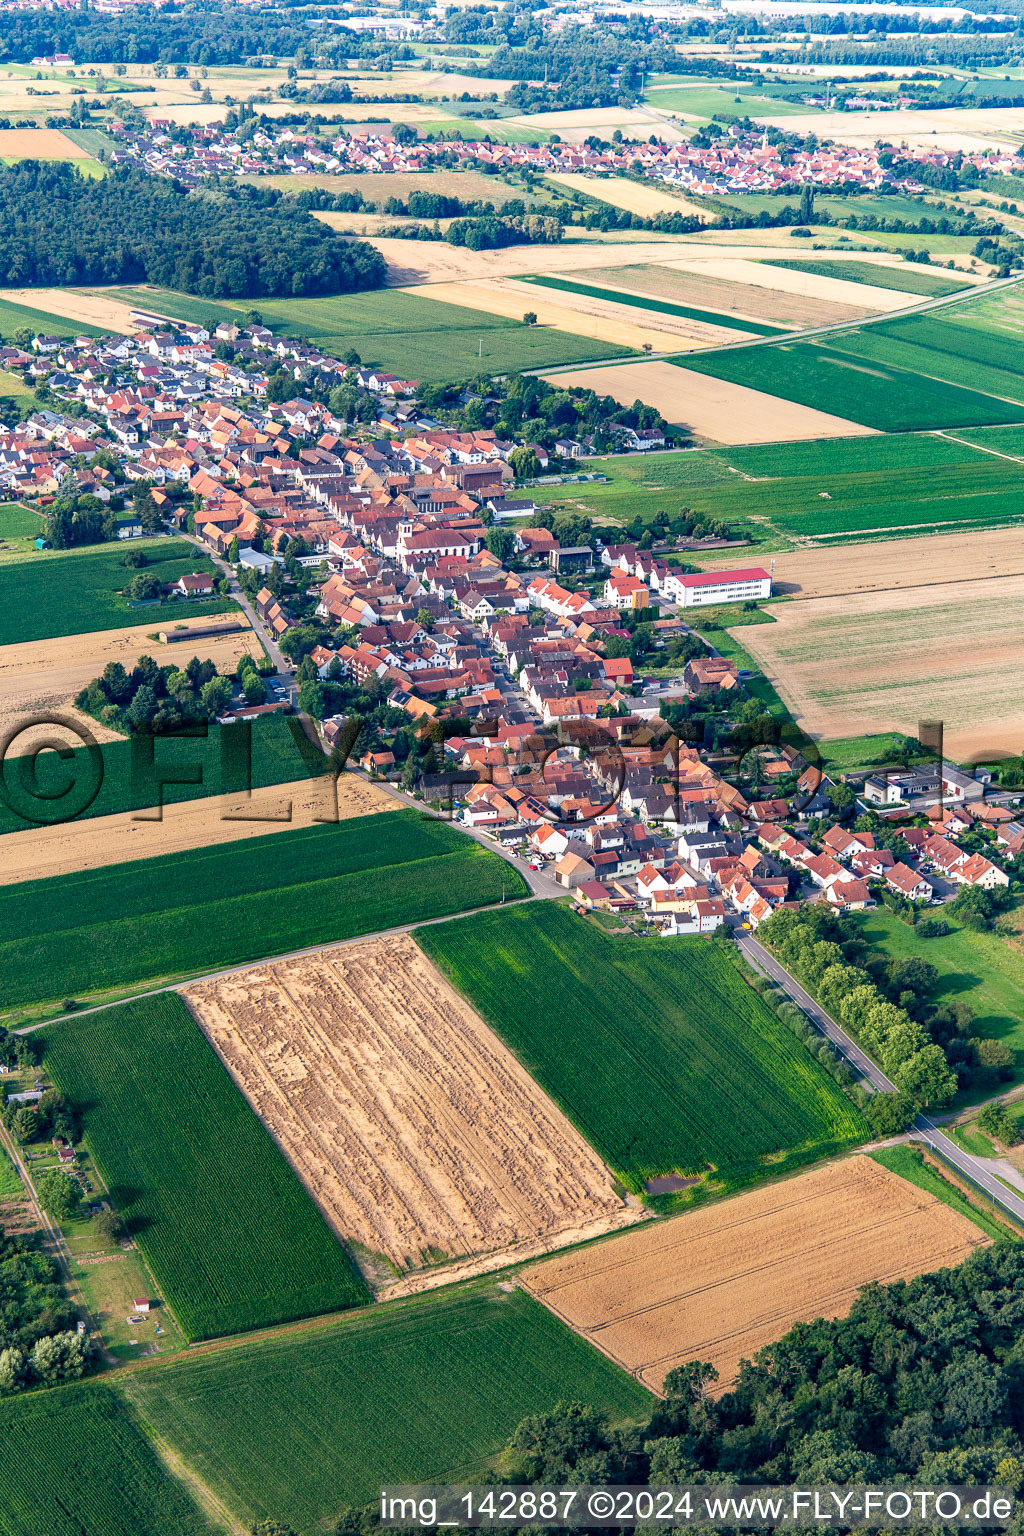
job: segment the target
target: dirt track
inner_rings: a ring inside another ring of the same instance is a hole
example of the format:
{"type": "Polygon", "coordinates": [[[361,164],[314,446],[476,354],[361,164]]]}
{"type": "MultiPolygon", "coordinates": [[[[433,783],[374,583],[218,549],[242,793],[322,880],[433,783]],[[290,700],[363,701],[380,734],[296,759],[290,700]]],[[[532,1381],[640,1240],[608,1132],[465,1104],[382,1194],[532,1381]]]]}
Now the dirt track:
{"type": "MultiPolygon", "coordinates": [[[[255,790],[247,801],[216,796],[166,805],[160,821],[126,813],[9,833],[0,840],[0,886],[106,866],[130,860],[159,856],[309,826],[333,816],[334,800],[329,781],[304,779],[255,790]]],[[[338,778],[337,813],[339,820],[400,809],[400,802],[355,776],[346,773],[338,778]]]]}
{"type": "Polygon", "coordinates": [[[747,444],[853,436],[873,435],[873,430],[832,415],[723,380],[688,371],[667,362],[653,361],[632,364],[611,364],[603,367],[553,371],[544,375],[550,382],[562,385],[580,385],[611,396],[627,407],[639,398],[657,408],[669,424],[685,426],[704,440],[729,444],[747,444]]]}
{"type": "Polygon", "coordinates": [[[971,1222],[866,1157],[859,1156],[620,1237],[589,1250],[551,1259],[525,1272],[523,1283],[559,1316],[657,1392],[668,1370],[688,1359],[709,1360],[719,1370],[721,1390],[735,1378],[740,1362],[782,1335],[797,1321],[844,1315],[864,1283],[909,1277],[959,1261],[987,1240],[971,1222]]]}
{"type": "MultiPolygon", "coordinates": [[[[221,669],[231,670],[246,649],[258,657],[263,649],[240,610],[233,614],[181,621],[176,615],[173,621],[154,617],[145,625],[21,643],[0,647],[0,737],[24,717],[56,710],[63,712],[80,690],[101,674],[108,663],[117,660],[130,670],[142,655],[150,655],[161,665],[172,663],[182,667],[195,655],[213,661],[221,669]],[[235,633],[164,645],[151,637],[158,629],[203,628],[220,620],[239,622],[243,627],[235,633]]],[[[113,733],[89,719],[88,726],[99,741],[113,739],[113,733]]],[[[14,751],[27,749],[27,741],[14,751]]]]}
{"type": "Polygon", "coordinates": [[[581,1228],[606,1230],[641,1217],[620,1201],[599,1158],[486,1025],[433,968],[409,936],[397,936],[258,968],[185,989],[185,996],[210,1040],[338,1233],[403,1271],[444,1255],[453,1257],[576,1241],[581,1228]]]}

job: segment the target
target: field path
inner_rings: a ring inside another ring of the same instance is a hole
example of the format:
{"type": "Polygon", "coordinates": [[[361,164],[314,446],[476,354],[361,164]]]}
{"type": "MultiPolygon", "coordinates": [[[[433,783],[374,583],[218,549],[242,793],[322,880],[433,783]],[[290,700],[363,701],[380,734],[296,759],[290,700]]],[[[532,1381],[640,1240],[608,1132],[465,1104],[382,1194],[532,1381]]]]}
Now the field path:
{"type": "Polygon", "coordinates": [[[992,456],[1015,463],[1024,463],[1024,457],[1007,454],[980,444],[970,442],[947,431],[938,430],[932,435],[945,438],[961,445],[992,456]]]}

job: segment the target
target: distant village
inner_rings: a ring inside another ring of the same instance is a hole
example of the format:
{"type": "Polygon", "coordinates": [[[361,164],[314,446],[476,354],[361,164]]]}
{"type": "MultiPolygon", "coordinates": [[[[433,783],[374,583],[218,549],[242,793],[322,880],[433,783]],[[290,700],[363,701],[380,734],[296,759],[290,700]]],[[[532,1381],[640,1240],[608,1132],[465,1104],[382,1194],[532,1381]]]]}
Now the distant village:
{"type": "MultiPolygon", "coordinates": [[[[326,144],[310,131],[266,123],[241,139],[218,123],[183,129],[157,116],[140,128],[114,120],[109,129],[115,141],[108,156],[110,164],[134,166],[193,185],[221,174],[280,174],[405,173],[428,170],[437,165],[470,164],[501,171],[612,173],[633,172],[699,195],[715,196],[745,192],[798,192],[805,183],[821,186],[851,185],[868,192],[897,186],[910,193],[925,189],[904,171],[881,163],[882,146],[816,145],[812,148],[791,148],[768,142],[768,134],[732,123],[708,143],[651,141],[612,143],[603,148],[560,142],[556,133],[543,144],[490,142],[486,139],[405,140],[390,124],[352,124],[326,144]]],[[[1001,174],[1020,166],[1012,148],[962,154],[938,147],[901,150],[901,161],[932,167],[971,164],[982,174],[1001,174]]]]}

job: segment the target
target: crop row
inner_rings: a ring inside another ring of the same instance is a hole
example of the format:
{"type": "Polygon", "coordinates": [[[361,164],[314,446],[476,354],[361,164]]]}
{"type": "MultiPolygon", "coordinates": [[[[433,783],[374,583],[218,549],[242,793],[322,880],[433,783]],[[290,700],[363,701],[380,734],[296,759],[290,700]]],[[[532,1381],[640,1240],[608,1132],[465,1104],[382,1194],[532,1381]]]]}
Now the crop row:
{"type": "Polygon", "coordinates": [[[244,1098],[177,993],[165,993],[55,1024],[45,1031],[44,1061],[56,1084],[84,1111],[84,1136],[114,1202],[122,1212],[180,1325],[190,1339],[213,1337],[361,1304],[369,1295],[350,1260],[260,1120],[244,1098]]]}
{"type": "Polygon", "coordinates": [[[7,1008],[232,965],[317,944],[332,942],[521,895],[525,889],[522,877],[491,853],[442,823],[430,822],[410,810],[284,833],[250,843],[240,842],[5,888],[0,895],[0,1006],[7,1008]]]}
{"type": "Polygon", "coordinates": [[[416,937],[422,948],[489,1021],[605,1159],[635,1191],[660,1173],[698,1174],[711,1164],[719,1181],[740,1182],[759,1170],[765,1157],[815,1147],[819,1151],[856,1138],[861,1128],[858,1113],[822,1070],[788,1034],[742,978],[731,955],[706,941],[662,940],[653,945],[627,936],[611,938],[562,909],[539,904],[418,930],[416,937]]]}

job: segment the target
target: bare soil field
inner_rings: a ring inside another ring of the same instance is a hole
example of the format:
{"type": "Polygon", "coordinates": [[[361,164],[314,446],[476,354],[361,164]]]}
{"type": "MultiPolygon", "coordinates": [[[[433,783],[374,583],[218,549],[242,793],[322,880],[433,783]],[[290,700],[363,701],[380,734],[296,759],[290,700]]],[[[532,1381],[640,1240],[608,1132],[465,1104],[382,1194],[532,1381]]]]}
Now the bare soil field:
{"type": "MultiPolygon", "coordinates": [[[[813,131],[823,140],[830,139],[855,145],[874,145],[880,136],[893,144],[973,152],[991,147],[1004,148],[1008,144],[1018,144],[1024,132],[1024,108],[955,108],[932,111],[900,110],[878,112],[820,113],[813,120],[813,131]]],[[[759,124],[792,129],[793,119],[768,115],[755,118],[759,124]]]]}
{"type": "Polygon", "coordinates": [[[642,1217],[618,1198],[602,1161],[488,1027],[438,973],[408,935],[354,943],[191,986],[183,992],[200,1025],[338,1233],[398,1273],[485,1251],[514,1258],[521,1244],[557,1246],[578,1240],[580,1230],[607,1230],[642,1217]]]}
{"type": "MultiPolygon", "coordinates": [[[[869,310],[880,313],[904,309],[914,301],[914,296],[871,284],[851,283],[840,279],[795,269],[769,266],[751,258],[736,259],[717,253],[711,258],[712,266],[708,267],[708,257],[696,260],[688,255],[683,259],[667,261],[665,265],[677,271],[704,272],[711,270],[715,277],[748,284],[778,292],[810,299],[825,300],[864,311],[869,310]]],[[[792,252],[787,252],[787,259],[792,259],[792,252]]]]}
{"type": "Polygon", "coordinates": [[[563,141],[577,143],[596,133],[609,139],[615,128],[620,128],[631,137],[647,138],[656,126],[659,137],[672,143],[689,137],[682,129],[664,120],[655,120],[647,110],[640,108],[616,107],[565,110],[561,112],[525,114],[506,119],[509,124],[537,128],[547,132],[557,132],[563,141]]]}
{"type": "Polygon", "coordinates": [[[677,212],[698,217],[704,223],[710,222],[711,215],[705,208],[682,195],[678,195],[655,182],[643,184],[634,182],[623,176],[596,177],[578,173],[548,173],[545,178],[549,182],[593,197],[614,207],[646,217],[663,213],[677,212]]]}
{"type": "Polygon", "coordinates": [[[131,334],[135,328],[130,324],[130,305],[107,296],[102,288],[82,290],[55,288],[0,288],[0,298],[6,301],[102,328],[112,333],[122,335],[131,334]]]}
{"type": "Polygon", "coordinates": [[[87,151],[81,148],[58,129],[34,128],[0,129],[0,159],[13,159],[36,158],[42,160],[70,160],[90,158],[87,151]]]}
{"type": "Polygon", "coordinates": [[[680,271],[665,265],[645,264],[605,268],[591,272],[581,271],[567,274],[578,280],[594,282],[652,297],[695,307],[711,309],[739,317],[797,327],[816,327],[860,318],[872,312],[864,307],[772,291],[755,284],[718,279],[710,262],[705,262],[701,271],[680,271]]]}
{"type": "MultiPolygon", "coordinates": [[[[142,655],[152,655],[161,665],[172,660],[182,666],[195,654],[215,662],[219,669],[232,670],[245,650],[258,657],[263,649],[240,611],[236,619],[243,627],[236,633],[165,646],[152,637],[163,621],[154,618],[146,625],[30,642],[0,647],[0,737],[19,719],[48,710],[67,711],[68,704],[83,687],[101,674],[108,662],[120,661],[129,671],[142,655]]],[[[112,738],[98,722],[88,721],[89,727],[100,741],[112,738]]],[[[187,629],[201,628],[216,620],[197,618],[183,623],[187,629]]],[[[29,749],[19,740],[14,752],[29,749]]]]}
{"type": "Polygon", "coordinates": [[[1019,681],[1024,662],[1024,634],[1019,617],[1024,596],[1024,574],[841,596],[821,597],[783,604],[774,610],[775,624],[744,628],[741,642],[772,682],[798,722],[813,737],[833,738],[894,729],[917,735],[920,720],[943,720],[947,753],[962,762],[991,753],[1006,757],[1024,749],[1024,706],[1019,681]]]}
{"type": "Polygon", "coordinates": [[[807,598],[901,590],[934,585],[1024,574],[1024,528],[1012,527],[970,533],[942,534],[844,546],[785,552],[774,555],[775,569],[773,592],[807,598]]]}
{"type": "Polygon", "coordinates": [[[433,298],[493,314],[519,319],[529,310],[537,315],[538,323],[601,341],[640,349],[646,343],[658,351],[696,350],[743,339],[744,333],[653,311],[647,313],[629,306],[573,293],[561,293],[500,278],[487,281],[411,286],[405,290],[422,298],[433,298]]]}
{"type": "MultiPolygon", "coordinates": [[[[329,780],[301,780],[255,789],[248,801],[216,796],[165,805],[159,821],[142,812],[125,813],[8,833],[0,843],[0,886],[76,872],[305,827],[334,817],[335,799],[329,780]]],[[[337,780],[337,818],[341,820],[397,810],[401,804],[370,783],[347,773],[337,780]]]]}
{"type": "Polygon", "coordinates": [[[593,368],[555,371],[544,375],[549,381],[562,385],[580,385],[611,396],[627,407],[639,398],[656,407],[670,425],[684,425],[703,440],[727,444],[749,444],[874,434],[873,429],[729,382],[686,371],[667,362],[647,361],[634,364],[614,364],[593,368]]]}
{"type": "Polygon", "coordinates": [[[967,1218],[861,1155],[622,1236],[590,1249],[547,1261],[525,1272],[522,1283],[557,1315],[656,1392],[668,1371],[689,1359],[709,1360],[719,1371],[719,1391],[735,1380],[741,1359],[749,1359],[798,1322],[843,1315],[868,1281],[893,1281],[957,1263],[988,1239],[967,1218]]]}

